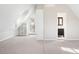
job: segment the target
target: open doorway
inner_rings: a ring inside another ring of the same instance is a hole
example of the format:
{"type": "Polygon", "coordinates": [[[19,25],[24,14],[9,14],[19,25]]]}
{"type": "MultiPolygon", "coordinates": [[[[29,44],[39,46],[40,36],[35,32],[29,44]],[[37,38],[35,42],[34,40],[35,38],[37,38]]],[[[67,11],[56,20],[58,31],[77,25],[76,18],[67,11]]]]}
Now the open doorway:
{"type": "Polygon", "coordinates": [[[58,36],[59,38],[63,38],[64,36],[64,29],[58,29],[58,36]]]}
{"type": "Polygon", "coordinates": [[[66,13],[62,12],[58,12],[60,13],[57,13],[57,39],[65,39],[66,37],[66,13]]]}

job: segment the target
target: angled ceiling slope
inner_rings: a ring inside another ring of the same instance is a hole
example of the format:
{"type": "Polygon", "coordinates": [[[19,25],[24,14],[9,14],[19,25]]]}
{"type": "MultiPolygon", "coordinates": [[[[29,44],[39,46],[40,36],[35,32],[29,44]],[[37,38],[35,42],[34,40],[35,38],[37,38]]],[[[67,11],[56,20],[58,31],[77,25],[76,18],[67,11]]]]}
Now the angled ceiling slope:
{"type": "Polygon", "coordinates": [[[79,18],[79,4],[68,4],[68,5],[72,10],[77,17],[79,18]]]}

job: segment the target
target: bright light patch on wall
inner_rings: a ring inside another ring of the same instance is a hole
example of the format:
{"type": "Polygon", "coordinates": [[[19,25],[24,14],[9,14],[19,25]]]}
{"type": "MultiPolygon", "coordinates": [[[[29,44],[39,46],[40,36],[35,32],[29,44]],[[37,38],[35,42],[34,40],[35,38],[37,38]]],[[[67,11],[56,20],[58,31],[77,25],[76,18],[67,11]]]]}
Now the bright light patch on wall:
{"type": "Polygon", "coordinates": [[[24,13],[26,14],[22,13],[24,14],[20,15],[17,21],[17,26],[21,26],[19,25],[21,24],[30,18],[33,12],[34,12],[34,8],[32,8],[26,13],[28,14],[24,13]]]}

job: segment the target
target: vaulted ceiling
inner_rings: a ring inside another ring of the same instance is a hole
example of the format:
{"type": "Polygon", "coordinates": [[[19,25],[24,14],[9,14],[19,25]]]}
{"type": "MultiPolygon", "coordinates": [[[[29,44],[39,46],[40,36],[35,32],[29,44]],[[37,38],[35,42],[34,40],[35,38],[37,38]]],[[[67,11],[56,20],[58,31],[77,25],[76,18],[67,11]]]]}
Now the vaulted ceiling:
{"type": "Polygon", "coordinates": [[[79,18],[79,4],[68,4],[68,5],[72,10],[77,17],[79,18]]]}
{"type": "MultiPolygon", "coordinates": [[[[15,27],[15,23],[17,20],[18,17],[20,17],[20,14],[23,15],[27,14],[27,12],[23,13],[25,10],[30,10],[31,7],[34,5],[26,5],[25,3],[24,5],[0,5],[0,32],[4,32],[7,31],[7,30],[10,31],[10,26],[13,31],[13,27],[15,27]],[[12,27],[12,26],[14,26],[12,27]],[[23,13],[23,14],[22,13],[23,13]]],[[[74,14],[79,18],[79,4],[67,4],[68,7],[74,12],[74,14]]],[[[51,5],[46,5],[46,7],[53,6],[53,7],[56,5],[52,4],[51,5]]],[[[40,6],[39,7],[40,8],[40,6]]]]}
{"type": "MultiPolygon", "coordinates": [[[[64,5],[71,9],[75,15],[76,16],[79,18],[79,4],[62,4],[64,5]]],[[[54,7],[59,4],[46,4],[45,7],[54,7]]]]}

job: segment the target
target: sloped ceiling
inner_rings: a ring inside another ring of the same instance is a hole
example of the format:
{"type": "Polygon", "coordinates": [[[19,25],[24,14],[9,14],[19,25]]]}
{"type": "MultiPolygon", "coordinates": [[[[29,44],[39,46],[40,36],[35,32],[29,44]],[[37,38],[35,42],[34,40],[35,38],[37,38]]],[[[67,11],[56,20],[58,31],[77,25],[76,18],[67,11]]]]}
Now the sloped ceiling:
{"type": "MultiPolygon", "coordinates": [[[[70,8],[73,12],[79,18],[79,4],[63,4],[70,8]]],[[[46,4],[45,7],[55,7],[56,6],[56,4],[46,4]]],[[[57,4],[57,5],[59,5],[57,4]]]]}
{"type": "MultiPolygon", "coordinates": [[[[0,31],[3,31],[3,28],[2,27],[6,28],[6,27],[10,27],[8,25],[11,25],[13,22],[16,22],[17,17],[21,14],[21,15],[24,10],[28,10],[32,5],[0,5],[0,20],[2,21],[0,23],[1,25],[4,25],[0,27],[1,28],[0,31]],[[10,22],[8,23],[8,22],[10,22]],[[5,23],[5,24],[4,24],[5,23]],[[10,24],[9,24],[10,23],[10,24]]],[[[74,14],[79,18],[79,4],[67,4],[67,5],[70,9],[72,9],[73,12],[74,12],[74,14]]],[[[55,5],[45,5],[49,7],[49,6],[53,6],[54,7],[55,5]]]]}
{"type": "Polygon", "coordinates": [[[29,9],[32,5],[24,4],[26,5],[22,4],[23,5],[19,4],[14,4],[16,5],[12,4],[10,5],[8,4],[4,4],[0,5],[0,32],[4,32],[8,30],[10,31],[11,28],[12,30],[14,26],[15,28],[16,22],[18,18],[24,11],[29,9]]]}
{"type": "Polygon", "coordinates": [[[76,16],[79,18],[79,4],[69,4],[66,6],[69,6],[76,16]]]}

